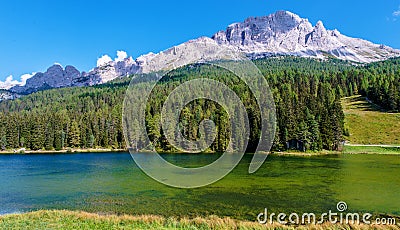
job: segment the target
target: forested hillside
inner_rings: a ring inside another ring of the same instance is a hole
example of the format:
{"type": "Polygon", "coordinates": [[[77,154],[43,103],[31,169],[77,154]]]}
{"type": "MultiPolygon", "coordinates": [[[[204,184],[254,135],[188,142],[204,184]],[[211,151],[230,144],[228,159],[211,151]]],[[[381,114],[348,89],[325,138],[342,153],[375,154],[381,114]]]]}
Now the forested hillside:
{"type": "MultiPolygon", "coordinates": [[[[273,150],[283,150],[290,148],[298,148],[304,150],[338,149],[346,131],[343,127],[344,116],[339,98],[356,94],[362,94],[388,110],[400,111],[400,59],[394,59],[362,66],[343,61],[333,60],[324,61],[312,59],[289,57],[272,58],[256,60],[255,63],[266,78],[274,95],[277,112],[277,130],[273,150]]],[[[123,78],[110,83],[93,87],[55,89],[38,92],[21,98],[0,103],[0,144],[2,149],[14,149],[22,147],[34,150],[42,149],[57,150],[69,147],[90,148],[104,147],[111,148],[126,148],[122,132],[121,114],[124,97],[130,78],[123,78]]],[[[169,73],[158,85],[151,98],[151,102],[147,107],[147,131],[159,150],[174,151],[164,138],[159,122],[159,109],[169,92],[183,82],[194,78],[206,76],[223,82],[234,90],[244,103],[249,116],[251,131],[248,151],[254,150],[259,136],[259,113],[253,97],[245,84],[229,72],[206,65],[197,65],[181,68],[169,73]]],[[[209,150],[217,152],[225,150],[230,132],[230,125],[226,113],[215,103],[205,100],[197,100],[186,107],[181,113],[182,134],[190,139],[198,139],[198,123],[205,118],[211,119],[216,123],[217,137],[209,150]]],[[[145,79],[136,79],[138,84],[148,84],[145,79]]]]}

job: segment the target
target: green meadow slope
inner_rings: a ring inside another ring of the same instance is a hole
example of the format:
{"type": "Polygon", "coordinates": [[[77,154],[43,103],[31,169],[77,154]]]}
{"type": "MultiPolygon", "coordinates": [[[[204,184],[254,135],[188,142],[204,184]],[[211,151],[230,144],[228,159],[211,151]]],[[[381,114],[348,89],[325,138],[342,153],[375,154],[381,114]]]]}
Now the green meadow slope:
{"type": "Polygon", "coordinates": [[[348,140],[350,144],[375,145],[400,145],[400,113],[394,113],[386,112],[376,105],[368,102],[365,97],[357,95],[358,96],[347,97],[343,99],[343,106],[345,117],[345,125],[348,129],[350,134],[348,140]]]}

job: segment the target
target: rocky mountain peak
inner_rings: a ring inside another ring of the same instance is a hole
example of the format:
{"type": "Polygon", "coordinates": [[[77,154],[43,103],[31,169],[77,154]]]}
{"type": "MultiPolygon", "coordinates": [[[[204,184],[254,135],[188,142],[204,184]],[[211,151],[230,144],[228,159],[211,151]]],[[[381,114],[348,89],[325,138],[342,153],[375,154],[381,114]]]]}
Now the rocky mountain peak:
{"type": "Polygon", "coordinates": [[[326,34],[327,32],[326,28],[324,26],[322,21],[318,21],[314,28],[314,31],[319,34],[326,34]]]}
{"type": "Polygon", "coordinates": [[[51,66],[47,69],[46,73],[47,72],[58,72],[62,71],[61,72],[63,71],[63,67],[59,64],[55,64],[51,66]]]}
{"type": "Polygon", "coordinates": [[[268,44],[269,40],[277,35],[289,33],[293,30],[305,31],[310,32],[313,28],[307,19],[302,19],[297,15],[288,11],[277,11],[277,12],[268,16],[258,17],[249,17],[242,23],[234,23],[228,26],[225,31],[220,31],[213,35],[212,38],[222,45],[227,43],[237,45],[248,45],[253,44],[253,41],[260,43],[268,44]]]}
{"type": "Polygon", "coordinates": [[[300,24],[304,22],[309,22],[307,21],[309,20],[300,18],[299,16],[288,11],[278,11],[274,14],[272,14],[267,17],[271,21],[268,23],[271,28],[276,30],[278,32],[286,32],[297,27],[300,24]]]}
{"type": "Polygon", "coordinates": [[[317,29],[321,29],[326,30],[324,26],[322,21],[320,19],[316,24],[314,28],[317,29]]]}
{"type": "Polygon", "coordinates": [[[349,37],[343,35],[337,30],[329,30],[324,27],[322,21],[318,21],[314,27],[307,19],[300,18],[297,14],[286,11],[279,11],[268,16],[258,17],[251,17],[240,23],[231,24],[225,31],[219,31],[211,37],[219,44],[226,45],[246,53],[252,58],[267,57],[273,55],[291,55],[307,57],[324,58],[328,56],[362,63],[384,60],[391,57],[400,56],[400,51],[388,47],[380,48],[381,46],[368,41],[349,37]]]}
{"type": "Polygon", "coordinates": [[[315,37],[322,38],[327,36],[328,34],[328,32],[324,26],[322,22],[323,21],[318,21],[314,28],[313,33],[315,37]]]}
{"type": "Polygon", "coordinates": [[[250,58],[254,59],[279,55],[290,55],[325,59],[330,57],[357,62],[366,63],[383,60],[393,57],[400,56],[400,51],[380,44],[375,44],[365,40],[349,37],[342,34],[337,30],[327,30],[321,20],[314,26],[306,19],[288,11],[278,11],[267,16],[255,17],[250,17],[243,21],[231,24],[227,28],[216,33],[211,38],[203,37],[189,41],[161,52],[142,55],[135,60],[125,54],[112,61],[105,62],[87,73],[81,73],[71,65],[64,68],[60,65],[52,65],[46,72],[35,74],[32,78],[28,79],[25,86],[15,86],[9,90],[14,93],[26,94],[49,88],[56,88],[72,86],[87,86],[104,83],[119,77],[137,73],[146,73],[170,69],[190,63],[194,57],[207,56],[206,48],[221,46],[244,53],[250,58]]]}
{"type": "Polygon", "coordinates": [[[25,86],[16,86],[12,87],[9,91],[13,93],[22,94],[27,94],[41,90],[45,89],[54,88],[58,88],[62,87],[78,85],[81,80],[81,73],[74,67],[69,65],[64,68],[60,64],[55,64],[51,66],[43,73],[40,72],[35,74],[35,75],[27,80],[25,86]]]}

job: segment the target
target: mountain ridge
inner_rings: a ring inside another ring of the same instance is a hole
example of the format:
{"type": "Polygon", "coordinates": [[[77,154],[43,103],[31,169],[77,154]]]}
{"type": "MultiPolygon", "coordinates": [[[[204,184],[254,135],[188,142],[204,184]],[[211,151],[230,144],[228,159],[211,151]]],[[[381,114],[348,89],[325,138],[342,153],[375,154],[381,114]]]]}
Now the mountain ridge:
{"type": "Polygon", "coordinates": [[[309,57],[323,58],[328,54],[339,59],[352,61],[356,62],[367,63],[383,60],[400,55],[400,51],[387,46],[375,44],[366,40],[357,38],[353,38],[343,35],[337,30],[327,30],[321,21],[318,21],[314,27],[307,19],[301,18],[299,16],[288,11],[278,11],[274,14],[261,17],[249,17],[244,22],[231,24],[226,30],[217,32],[212,38],[220,44],[227,44],[234,47],[243,52],[249,54],[251,58],[256,58],[263,54],[286,54],[298,56],[309,57]]]}
{"type": "Polygon", "coordinates": [[[306,19],[288,11],[277,11],[276,13],[259,17],[250,17],[241,22],[233,23],[224,30],[219,31],[210,37],[202,37],[194,39],[155,54],[150,52],[135,59],[128,57],[122,60],[108,62],[101,65],[88,72],[81,72],[72,66],[67,66],[63,69],[60,65],[53,65],[45,73],[37,73],[31,78],[27,80],[25,86],[15,86],[9,89],[10,93],[21,94],[27,94],[45,89],[75,86],[90,86],[105,83],[119,77],[140,73],[147,73],[162,70],[168,70],[174,68],[176,64],[183,65],[190,63],[191,52],[195,52],[197,46],[217,45],[245,53],[251,59],[255,59],[279,55],[289,55],[324,59],[331,57],[361,63],[368,63],[400,56],[400,51],[387,46],[377,44],[358,38],[353,38],[343,35],[337,30],[329,30],[325,28],[322,21],[318,21],[314,26],[306,19]]]}

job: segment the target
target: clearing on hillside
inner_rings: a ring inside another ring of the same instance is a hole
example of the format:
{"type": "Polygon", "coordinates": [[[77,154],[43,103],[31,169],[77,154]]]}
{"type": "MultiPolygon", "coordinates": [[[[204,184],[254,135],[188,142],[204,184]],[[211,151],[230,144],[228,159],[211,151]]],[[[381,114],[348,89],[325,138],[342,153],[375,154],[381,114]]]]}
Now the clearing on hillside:
{"type": "Polygon", "coordinates": [[[385,111],[378,106],[370,102],[364,97],[357,95],[358,96],[347,97],[342,99],[342,103],[345,116],[345,127],[349,130],[350,136],[346,139],[350,144],[373,145],[400,145],[400,113],[390,113],[385,111]]]}

